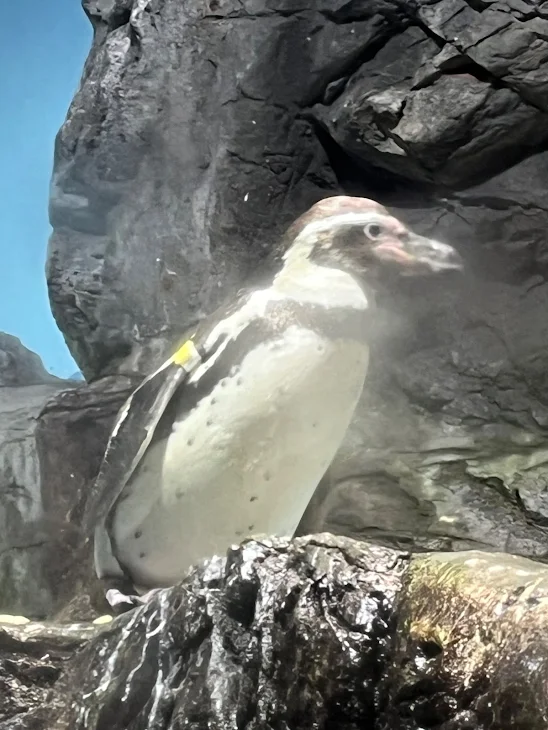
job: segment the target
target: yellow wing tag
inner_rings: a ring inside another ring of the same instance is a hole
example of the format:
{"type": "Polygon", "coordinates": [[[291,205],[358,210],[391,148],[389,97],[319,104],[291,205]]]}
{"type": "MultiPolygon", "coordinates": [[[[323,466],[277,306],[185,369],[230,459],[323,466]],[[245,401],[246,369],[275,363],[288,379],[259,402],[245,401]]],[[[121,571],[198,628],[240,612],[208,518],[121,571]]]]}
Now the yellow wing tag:
{"type": "Polygon", "coordinates": [[[192,340],[188,339],[176,352],[172,358],[172,362],[177,365],[178,365],[188,372],[190,372],[194,367],[200,363],[202,359],[192,340]]]}

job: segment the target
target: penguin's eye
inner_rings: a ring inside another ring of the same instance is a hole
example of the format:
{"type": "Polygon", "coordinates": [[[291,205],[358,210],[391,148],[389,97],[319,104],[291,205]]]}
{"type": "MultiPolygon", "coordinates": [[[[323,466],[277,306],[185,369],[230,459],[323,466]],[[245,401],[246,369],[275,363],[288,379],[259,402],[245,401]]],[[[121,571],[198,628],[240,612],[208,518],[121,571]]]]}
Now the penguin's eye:
{"type": "Polygon", "coordinates": [[[366,236],[373,240],[377,239],[381,236],[383,231],[382,227],[379,224],[371,223],[365,226],[364,229],[366,236]]]}

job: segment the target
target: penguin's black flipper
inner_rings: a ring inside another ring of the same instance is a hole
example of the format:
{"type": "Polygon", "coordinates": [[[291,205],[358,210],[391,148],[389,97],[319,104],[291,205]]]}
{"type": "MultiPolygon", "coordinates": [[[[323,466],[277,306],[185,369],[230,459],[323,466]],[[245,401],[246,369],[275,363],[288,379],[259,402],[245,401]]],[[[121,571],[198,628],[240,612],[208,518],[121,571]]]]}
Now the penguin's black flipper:
{"type": "Polygon", "coordinates": [[[152,439],[156,426],[177,389],[182,385],[202,359],[192,340],[187,340],[174,356],[143,381],[127,400],[119,413],[108,443],[98,475],[86,503],[82,525],[86,538],[90,538],[96,525],[104,520],[111,507],[118,498],[140,461],[152,439]]]}

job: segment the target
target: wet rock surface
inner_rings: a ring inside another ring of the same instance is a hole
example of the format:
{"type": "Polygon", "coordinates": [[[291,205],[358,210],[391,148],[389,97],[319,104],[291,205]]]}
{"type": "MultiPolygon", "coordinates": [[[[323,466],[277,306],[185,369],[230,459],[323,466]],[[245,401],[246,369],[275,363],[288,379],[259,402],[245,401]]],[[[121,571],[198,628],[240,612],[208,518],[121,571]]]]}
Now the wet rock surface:
{"type": "Polygon", "coordinates": [[[79,649],[101,630],[93,625],[65,625],[59,626],[36,623],[18,624],[4,622],[5,617],[0,617],[0,688],[2,700],[0,704],[0,729],[5,730],[51,728],[56,704],[50,693],[61,674],[64,663],[79,649]]]}
{"type": "Polygon", "coordinates": [[[385,710],[381,712],[379,727],[385,730],[417,730],[423,726],[451,730],[499,728],[536,730],[545,727],[548,708],[546,685],[548,677],[548,646],[544,640],[548,600],[548,571],[545,566],[519,557],[470,551],[462,553],[428,555],[411,561],[396,608],[397,620],[391,665],[386,678],[385,710]]]}
{"type": "Polygon", "coordinates": [[[548,568],[529,560],[506,555],[470,552],[412,557],[404,552],[322,534],[289,542],[282,540],[247,543],[193,571],[182,584],[157,593],[148,604],[101,626],[88,624],[4,626],[0,631],[0,682],[11,676],[12,703],[0,724],[2,730],[36,728],[86,730],[204,728],[269,727],[280,724],[289,727],[368,728],[382,730],[417,730],[426,726],[438,730],[539,730],[545,727],[548,650],[546,639],[546,603],[548,599],[548,568]],[[23,671],[26,665],[34,668],[30,681],[23,671]]]}
{"type": "Polygon", "coordinates": [[[249,544],[229,554],[227,561],[217,559],[193,574],[185,584],[160,593],[146,608],[120,618],[71,664],[60,687],[72,704],[59,715],[59,727],[85,728],[150,727],[234,727],[246,722],[262,727],[278,721],[291,726],[313,727],[316,722],[324,724],[337,716],[342,724],[359,722],[359,717],[373,719],[375,699],[374,679],[388,640],[388,614],[405,560],[379,547],[362,553],[359,545],[328,540],[304,541],[294,547],[283,541],[249,544]]]}

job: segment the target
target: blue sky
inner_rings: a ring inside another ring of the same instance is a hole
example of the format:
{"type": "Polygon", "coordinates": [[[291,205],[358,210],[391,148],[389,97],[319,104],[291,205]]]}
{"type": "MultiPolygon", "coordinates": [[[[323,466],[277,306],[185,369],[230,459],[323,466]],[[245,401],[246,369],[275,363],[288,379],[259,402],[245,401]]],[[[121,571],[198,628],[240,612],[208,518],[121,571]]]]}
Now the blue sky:
{"type": "Polygon", "coordinates": [[[3,0],[0,30],[0,330],[18,336],[26,346],[39,354],[48,370],[59,376],[69,376],[78,369],[71,357],[51,314],[47,297],[44,269],[47,241],[51,230],[47,214],[48,193],[52,164],[54,138],[63,121],[79,80],[92,38],[91,27],[78,0],[3,0]]]}

